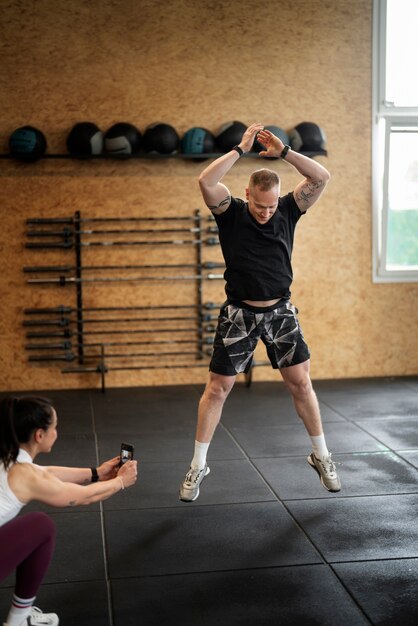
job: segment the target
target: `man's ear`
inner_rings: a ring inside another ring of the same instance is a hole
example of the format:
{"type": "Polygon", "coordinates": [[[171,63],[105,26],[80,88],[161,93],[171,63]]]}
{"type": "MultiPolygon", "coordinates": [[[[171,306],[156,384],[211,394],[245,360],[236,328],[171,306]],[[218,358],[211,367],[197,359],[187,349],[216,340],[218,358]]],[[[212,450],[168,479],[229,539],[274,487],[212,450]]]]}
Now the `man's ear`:
{"type": "Polygon", "coordinates": [[[249,195],[250,191],[249,188],[246,188],[245,191],[245,195],[247,201],[249,199],[249,195]]]}

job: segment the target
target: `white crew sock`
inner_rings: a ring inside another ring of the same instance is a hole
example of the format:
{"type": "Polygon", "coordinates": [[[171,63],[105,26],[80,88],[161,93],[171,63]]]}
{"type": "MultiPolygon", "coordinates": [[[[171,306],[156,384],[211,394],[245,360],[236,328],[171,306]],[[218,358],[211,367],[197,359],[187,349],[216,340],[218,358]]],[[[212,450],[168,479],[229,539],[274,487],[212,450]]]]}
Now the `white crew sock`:
{"type": "Polygon", "coordinates": [[[35,597],[27,599],[23,599],[14,594],[12,600],[12,604],[6,622],[7,626],[22,626],[23,623],[30,614],[31,610],[35,597]]]}
{"type": "Polygon", "coordinates": [[[315,436],[310,436],[314,453],[317,459],[324,460],[329,456],[329,452],[326,444],[323,432],[321,435],[315,436]]]}
{"type": "Polygon", "coordinates": [[[191,462],[192,469],[204,469],[206,462],[206,458],[208,450],[210,443],[202,443],[195,440],[195,445],[194,456],[191,462]]]}

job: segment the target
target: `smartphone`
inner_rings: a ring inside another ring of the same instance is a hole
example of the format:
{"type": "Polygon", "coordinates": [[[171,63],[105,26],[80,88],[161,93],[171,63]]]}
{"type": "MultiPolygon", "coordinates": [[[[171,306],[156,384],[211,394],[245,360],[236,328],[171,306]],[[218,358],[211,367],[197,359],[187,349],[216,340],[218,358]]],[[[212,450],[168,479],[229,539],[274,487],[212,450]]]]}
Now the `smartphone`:
{"type": "Polygon", "coordinates": [[[130,444],[126,443],[121,443],[120,456],[120,466],[121,466],[128,461],[133,459],[134,453],[134,446],[130,444]]]}

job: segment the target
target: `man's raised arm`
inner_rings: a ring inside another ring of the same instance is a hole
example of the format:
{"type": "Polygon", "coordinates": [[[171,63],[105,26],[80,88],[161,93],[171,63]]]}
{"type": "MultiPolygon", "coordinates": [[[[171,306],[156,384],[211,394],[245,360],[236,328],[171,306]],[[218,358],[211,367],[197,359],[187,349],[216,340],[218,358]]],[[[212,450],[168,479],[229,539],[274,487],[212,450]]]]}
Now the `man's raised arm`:
{"type": "MultiPolygon", "coordinates": [[[[289,150],[285,156],[285,160],[293,166],[305,179],[298,184],[294,190],[293,194],[295,201],[301,212],[306,212],[320,197],[330,179],[330,174],[327,169],[314,160],[299,153],[289,150]]],[[[269,131],[263,130],[258,135],[257,140],[265,146],[266,150],[259,153],[262,156],[281,156],[285,146],[281,140],[269,131]]]]}
{"type": "MultiPolygon", "coordinates": [[[[229,207],[231,199],[231,195],[227,187],[220,182],[223,177],[240,157],[239,151],[232,149],[231,151],[223,155],[214,161],[204,169],[199,178],[199,185],[204,200],[209,209],[216,215],[223,213],[229,207]]],[[[251,150],[256,134],[264,128],[261,124],[252,124],[246,130],[238,146],[244,153],[251,150]]]]}

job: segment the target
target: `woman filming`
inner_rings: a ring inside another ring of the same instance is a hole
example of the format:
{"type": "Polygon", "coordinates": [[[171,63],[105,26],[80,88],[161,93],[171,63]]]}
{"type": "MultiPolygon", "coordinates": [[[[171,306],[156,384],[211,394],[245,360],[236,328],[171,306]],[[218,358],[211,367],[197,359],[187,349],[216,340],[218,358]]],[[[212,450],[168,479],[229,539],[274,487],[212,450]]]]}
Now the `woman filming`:
{"type": "Polygon", "coordinates": [[[4,626],[58,626],[59,620],[55,613],[45,614],[33,605],[36,594],[50,563],[55,543],[55,527],[51,519],[43,512],[32,512],[16,517],[22,507],[34,500],[56,507],[63,507],[85,505],[104,500],[125,488],[133,485],[137,478],[137,461],[128,461],[120,468],[118,456],[95,468],[42,467],[32,463],[38,454],[49,452],[57,439],[57,415],[49,400],[42,398],[25,396],[21,397],[6,397],[0,404],[0,582],[16,570],[16,581],[11,606],[4,626]]]}

